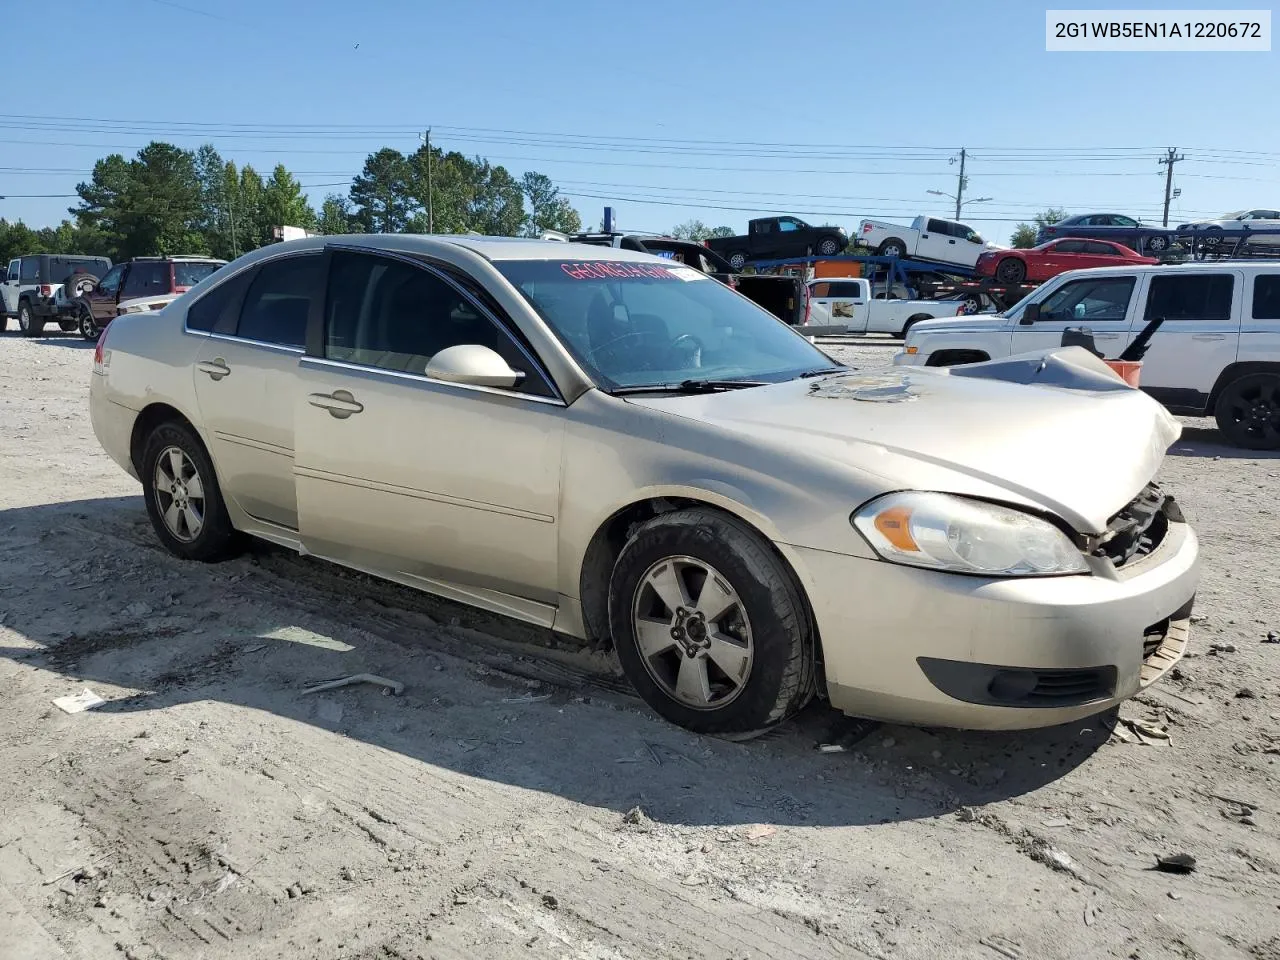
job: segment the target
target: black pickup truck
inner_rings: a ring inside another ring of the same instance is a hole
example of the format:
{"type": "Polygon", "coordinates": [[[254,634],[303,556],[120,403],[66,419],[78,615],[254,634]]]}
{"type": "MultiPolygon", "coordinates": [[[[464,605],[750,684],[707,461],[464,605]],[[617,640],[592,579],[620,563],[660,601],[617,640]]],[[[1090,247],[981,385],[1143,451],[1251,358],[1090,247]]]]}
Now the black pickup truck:
{"type": "Polygon", "coordinates": [[[570,236],[547,231],[542,239],[552,239],[632,250],[653,254],[689,266],[726,284],[791,326],[802,324],[805,318],[806,290],[804,282],[797,277],[766,275],[738,275],[725,258],[698,242],[662,236],[618,233],[582,233],[570,236]]]}
{"type": "Polygon", "coordinates": [[[795,217],[783,216],[749,220],[747,235],[708,239],[705,243],[707,247],[725,257],[733,269],[739,271],[751,260],[813,256],[833,256],[844,250],[848,243],[848,237],[842,228],[830,225],[812,226],[795,217]]]}

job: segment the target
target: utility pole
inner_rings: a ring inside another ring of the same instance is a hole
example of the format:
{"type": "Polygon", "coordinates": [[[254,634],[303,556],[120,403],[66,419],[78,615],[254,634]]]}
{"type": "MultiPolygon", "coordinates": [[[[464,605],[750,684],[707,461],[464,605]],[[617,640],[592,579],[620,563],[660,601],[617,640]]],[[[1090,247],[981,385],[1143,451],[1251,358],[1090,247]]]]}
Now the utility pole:
{"type": "Polygon", "coordinates": [[[966,149],[962,147],[959,157],[960,164],[956,197],[955,216],[955,220],[959,220],[961,216],[962,200],[963,193],[966,185],[965,169],[966,157],[966,149]]]}
{"type": "Polygon", "coordinates": [[[426,149],[427,159],[428,201],[428,233],[434,233],[433,207],[433,187],[432,156],[430,140],[431,128],[428,128],[422,136],[426,149]]]}
{"type": "Polygon", "coordinates": [[[1172,181],[1174,164],[1185,159],[1185,155],[1177,154],[1177,148],[1167,148],[1167,155],[1158,161],[1160,165],[1166,166],[1166,179],[1163,212],[1163,226],[1168,228],[1169,218],[1169,209],[1173,193],[1172,181]]]}

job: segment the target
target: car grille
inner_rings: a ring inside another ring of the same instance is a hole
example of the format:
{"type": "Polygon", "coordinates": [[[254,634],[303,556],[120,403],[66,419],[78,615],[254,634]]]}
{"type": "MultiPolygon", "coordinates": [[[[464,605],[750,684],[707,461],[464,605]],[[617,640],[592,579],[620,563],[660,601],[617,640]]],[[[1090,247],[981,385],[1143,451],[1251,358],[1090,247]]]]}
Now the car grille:
{"type": "Polygon", "coordinates": [[[1094,555],[1108,558],[1118,568],[1137,561],[1156,550],[1167,534],[1171,520],[1180,518],[1172,496],[1165,493],[1153,482],[1147,485],[1140,494],[1123,509],[1110,519],[1107,531],[1094,551],[1094,555]]]}

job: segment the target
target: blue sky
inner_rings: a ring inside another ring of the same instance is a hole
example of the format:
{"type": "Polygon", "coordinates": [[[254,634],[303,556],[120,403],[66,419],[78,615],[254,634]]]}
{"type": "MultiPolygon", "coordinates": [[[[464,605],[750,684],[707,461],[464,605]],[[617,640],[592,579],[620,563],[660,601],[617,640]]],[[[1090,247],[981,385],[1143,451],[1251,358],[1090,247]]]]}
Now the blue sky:
{"type": "MultiPolygon", "coordinates": [[[[689,218],[741,228],[752,213],[790,212],[854,229],[862,216],[905,220],[917,213],[951,213],[951,202],[927,190],[955,191],[957,169],[947,157],[968,148],[968,196],[992,199],[966,207],[965,218],[991,239],[1005,241],[1014,222],[1046,206],[1127,212],[1158,222],[1164,182],[1157,160],[1167,146],[1181,147],[1171,223],[1250,206],[1280,207],[1280,127],[1270,121],[1269,95],[1280,74],[1274,53],[1046,53],[1044,5],[1017,0],[901,0],[897,2],[680,4],[386,0],[71,0],[62,22],[102,23],[112,39],[97,38],[91,71],[53,60],[50,44],[8,44],[9,85],[0,176],[0,215],[36,226],[57,223],[75,198],[21,196],[72,193],[100,155],[133,152],[154,137],[193,147],[212,141],[226,158],[267,170],[278,161],[297,172],[315,200],[345,187],[368,153],[386,144],[410,152],[427,126],[438,145],[553,177],[592,225],[611,202],[624,229],[663,230],[689,218]]],[[[1200,1],[1198,8],[1238,9],[1249,4],[1200,1]]],[[[1168,8],[1129,0],[1115,8],[1168,8]]]]}

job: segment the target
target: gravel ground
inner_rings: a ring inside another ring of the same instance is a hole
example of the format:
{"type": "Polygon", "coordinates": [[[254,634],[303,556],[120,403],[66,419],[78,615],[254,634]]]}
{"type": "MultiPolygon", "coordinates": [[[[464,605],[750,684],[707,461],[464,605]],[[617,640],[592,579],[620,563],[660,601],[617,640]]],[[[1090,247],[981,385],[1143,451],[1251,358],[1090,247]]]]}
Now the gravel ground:
{"type": "MultiPolygon", "coordinates": [[[[8,332],[0,345],[0,960],[231,958],[557,958],[581,960],[796,958],[1280,958],[1280,646],[1262,642],[1280,626],[1278,459],[1220,447],[1210,424],[1190,421],[1162,471],[1203,536],[1205,571],[1190,655],[1173,675],[1121,710],[1121,735],[1108,732],[1114,715],[1036,733],[984,735],[857,724],[817,706],[769,737],[743,744],[696,737],[654,719],[627,691],[610,660],[578,652],[563,639],[268,548],[216,567],[182,563],[160,550],[144,515],[138,487],[98,450],[85,411],[91,351],[72,338],[26,341],[8,332]],[[366,671],[405,683],[397,698],[368,685],[306,695],[308,684],[366,671]],[[70,716],[51,702],[89,687],[107,703],[70,716]],[[1152,869],[1159,855],[1193,854],[1196,872],[1176,876],[1152,869]]],[[[830,349],[863,367],[886,363],[892,348],[865,344],[830,349]]]]}

